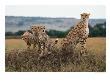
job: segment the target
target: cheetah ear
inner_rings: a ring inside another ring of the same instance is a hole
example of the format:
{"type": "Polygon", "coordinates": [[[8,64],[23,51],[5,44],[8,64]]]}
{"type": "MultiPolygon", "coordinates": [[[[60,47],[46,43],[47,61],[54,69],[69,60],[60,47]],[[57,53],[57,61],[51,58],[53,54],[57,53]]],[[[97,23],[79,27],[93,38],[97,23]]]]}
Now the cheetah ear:
{"type": "Polygon", "coordinates": [[[82,16],[83,16],[83,14],[79,14],[82,16]]]}
{"type": "Polygon", "coordinates": [[[45,25],[43,28],[45,29],[45,25]]]}
{"type": "Polygon", "coordinates": [[[41,26],[42,29],[45,29],[45,26],[41,26]]]}
{"type": "Polygon", "coordinates": [[[90,13],[87,14],[90,15],[90,13]]]}

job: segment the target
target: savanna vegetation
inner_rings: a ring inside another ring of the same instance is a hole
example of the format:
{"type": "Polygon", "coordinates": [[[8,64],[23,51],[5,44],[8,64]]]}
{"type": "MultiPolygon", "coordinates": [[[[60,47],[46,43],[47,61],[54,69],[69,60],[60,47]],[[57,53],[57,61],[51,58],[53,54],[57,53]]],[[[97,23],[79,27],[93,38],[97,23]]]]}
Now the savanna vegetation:
{"type": "Polygon", "coordinates": [[[36,48],[36,50],[30,49],[32,50],[26,50],[26,46],[24,42],[20,39],[6,39],[6,48],[5,63],[6,69],[4,69],[8,72],[10,71],[19,72],[17,71],[22,72],[42,72],[40,71],[47,72],[59,72],[57,71],[64,72],[105,72],[106,70],[106,39],[104,38],[88,38],[87,43],[87,50],[88,50],[86,55],[81,55],[79,52],[80,48],[79,44],[77,47],[74,52],[72,49],[71,52],[67,52],[67,51],[60,52],[59,47],[60,49],[60,42],[58,45],[59,48],[54,49],[50,55],[47,55],[43,57],[39,58],[39,54],[38,53],[36,48]]]}

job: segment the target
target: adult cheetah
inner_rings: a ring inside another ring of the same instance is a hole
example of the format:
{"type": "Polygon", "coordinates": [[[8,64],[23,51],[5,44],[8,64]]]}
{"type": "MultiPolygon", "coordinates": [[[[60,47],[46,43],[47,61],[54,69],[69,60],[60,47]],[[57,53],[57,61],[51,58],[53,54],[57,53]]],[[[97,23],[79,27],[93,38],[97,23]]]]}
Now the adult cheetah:
{"type": "Polygon", "coordinates": [[[89,33],[88,23],[89,19],[89,15],[91,14],[86,13],[82,13],[81,16],[81,18],[78,24],[73,28],[72,28],[65,38],[63,39],[61,43],[62,47],[62,50],[68,50],[72,48],[75,48],[78,43],[82,44],[81,45],[81,49],[80,53],[83,54],[87,53],[86,52],[86,41],[88,37],[89,33]]]}

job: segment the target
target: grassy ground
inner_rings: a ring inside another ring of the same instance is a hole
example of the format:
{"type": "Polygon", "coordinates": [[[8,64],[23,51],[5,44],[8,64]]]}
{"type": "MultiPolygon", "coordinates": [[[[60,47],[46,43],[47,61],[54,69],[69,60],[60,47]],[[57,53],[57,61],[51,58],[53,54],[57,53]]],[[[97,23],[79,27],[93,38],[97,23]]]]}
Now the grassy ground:
{"type": "MultiPolygon", "coordinates": [[[[88,51],[87,56],[84,56],[80,55],[79,51],[80,49],[79,45],[77,46],[76,51],[70,53],[63,51],[65,52],[61,52],[58,50],[54,50],[53,49],[52,54],[46,56],[40,59],[39,60],[38,53],[36,50],[34,50],[27,51],[25,42],[20,39],[6,39],[6,55],[5,59],[6,61],[5,63],[6,67],[6,71],[95,71],[102,72],[106,71],[106,39],[104,38],[89,38],[87,41],[87,47],[88,51]]],[[[57,45],[60,46],[60,43],[57,45]]]]}
{"type": "MultiPolygon", "coordinates": [[[[106,39],[104,38],[89,38],[87,41],[87,48],[91,49],[91,50],[95,51],[100,54],[101,53],[105,53],[106,49],[106,39]]],[[[26,43],[21,39],[6,39],[5,42],[6,46],[6,50],[7,50],[10,51],[8,50],[19,49],[26,49],[26,43]]]]}

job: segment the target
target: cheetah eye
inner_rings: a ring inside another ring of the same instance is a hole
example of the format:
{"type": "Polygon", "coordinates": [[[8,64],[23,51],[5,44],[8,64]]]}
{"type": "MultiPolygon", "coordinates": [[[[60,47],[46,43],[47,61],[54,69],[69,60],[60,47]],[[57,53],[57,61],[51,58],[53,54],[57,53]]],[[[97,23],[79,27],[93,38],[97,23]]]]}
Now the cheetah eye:
{"type": "Polygon", "coordinates": [[[32,27],[31,29],[33,29],[32,27]]]}
{"type": "Polygon", "coordinates": [[[23,38],[26,39],[28,38],[23,38]]]}

